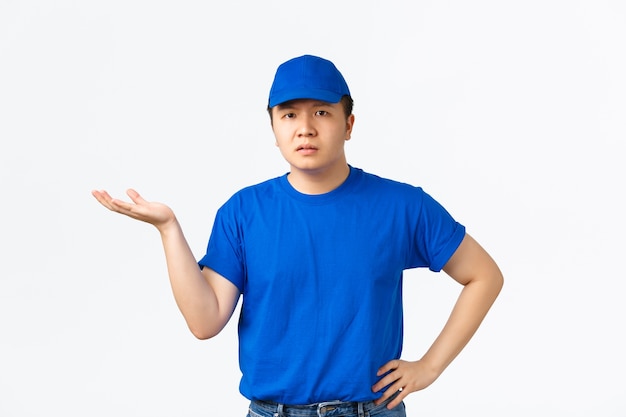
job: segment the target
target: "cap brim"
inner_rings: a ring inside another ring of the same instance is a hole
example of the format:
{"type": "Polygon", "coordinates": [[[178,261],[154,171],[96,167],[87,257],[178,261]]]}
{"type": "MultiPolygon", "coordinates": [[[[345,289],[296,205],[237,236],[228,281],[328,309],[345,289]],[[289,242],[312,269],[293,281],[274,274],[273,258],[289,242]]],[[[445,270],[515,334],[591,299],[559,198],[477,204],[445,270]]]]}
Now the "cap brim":
{"type": "Polygon", "coordinates": [[[342,95],[325,90],[309,89],[304,88],[300,89],[295,89],[283,92],[274,92],[269,102],[269,107],[271,108],[292,100],[305,99],[317,100],[330,103],[337,103],[342,99],[342,95]]]}

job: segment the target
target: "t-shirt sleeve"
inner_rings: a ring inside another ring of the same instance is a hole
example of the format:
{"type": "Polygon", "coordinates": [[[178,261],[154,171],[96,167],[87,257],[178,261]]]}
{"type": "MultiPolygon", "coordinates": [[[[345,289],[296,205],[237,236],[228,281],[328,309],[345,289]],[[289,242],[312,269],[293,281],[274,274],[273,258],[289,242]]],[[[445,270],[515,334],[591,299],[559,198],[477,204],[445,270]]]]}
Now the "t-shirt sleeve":
{"type": "Polygon", "coordinates": [[[427,193],[422,191],[422,203],[417,226],[415,232],[415,242],[417,249],[426,259],[430,270],[436,272],[440,272],[445,265],[452,256],[464,238],[466,230],[464,226],[455,220],[443,206],[427,193]]]}
{"type": "Polygon", "coordinates": [[[231,282],[243,293],[245,273],[244,275],[244,268],[242,242],[236,217],[226,204],[220,208],[217,213],[209,240],[206,253],[198,262],[200,267],[208,267],[224,277],[231,282]]]}

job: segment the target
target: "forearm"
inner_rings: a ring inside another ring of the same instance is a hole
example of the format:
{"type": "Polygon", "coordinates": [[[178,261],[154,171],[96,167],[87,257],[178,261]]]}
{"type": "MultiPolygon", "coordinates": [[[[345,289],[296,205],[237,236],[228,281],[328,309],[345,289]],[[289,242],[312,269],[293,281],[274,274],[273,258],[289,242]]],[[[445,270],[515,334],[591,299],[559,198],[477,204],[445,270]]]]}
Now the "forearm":
{"type": "MultiPolygon", "coordinates": [[[[387,405],[389,409],[393,408],[403,400],[409,393],[424,389],[435,381],[460,352],[474,334],[496,298],[502,285],[502,277],[496,265],[492,263],[493,274],[481,275],[479,279],[471,279],[467,281],[447,322],[440,334],[427,352],[420,360],[413,362],[398,360],[390,360],[378,370],[378,375],[383,377],[372,388],[375,393],[385,389],[382,396],[377,400],[379,404],[401,389],[401,393],[387,405]]],[[[451,270],[457,269],[452,266],[451,270]]]]}
{"type": "Polygon", "coordinates": [[[447,322],[439,335],[422,359],[435,373],[441,374],[445,369],[463,349],[475,333],[495,300],[502,286],[502,276],[495,267],[490,276],[484,279],[471,281],[465,285],[453,309],[447,322]]]}
{"type": "Polygon", "coordinates": [[[213,336],[219,332],[225,323],[221,322],[217,295],[202,273],[192,252],[185,238],[178,221],[175,219],[168,224],[158,228],[162,240],[171,287],[178,307],[183,315],[189,328],[196,337],[203,339],[213,336]]]}
{"type": "Polygon", "coordinates": [[[153,225],[160,233],[165,253],[170,282],[176,302],[194,336],[202,339],[211,337],[218,333],[225,325],[232,314],[239,296],[238,289],[228,281],[213,271],[206,268],[204,272],[201,271],[190,249],[179,224],[172,210],[162,203],[145,201],[134,189],[130,189],[126,192],[131,199],[132,203],[114,199],[104,190],[95,190],[91,193],[101,204],[110,210],[153,225]]]}

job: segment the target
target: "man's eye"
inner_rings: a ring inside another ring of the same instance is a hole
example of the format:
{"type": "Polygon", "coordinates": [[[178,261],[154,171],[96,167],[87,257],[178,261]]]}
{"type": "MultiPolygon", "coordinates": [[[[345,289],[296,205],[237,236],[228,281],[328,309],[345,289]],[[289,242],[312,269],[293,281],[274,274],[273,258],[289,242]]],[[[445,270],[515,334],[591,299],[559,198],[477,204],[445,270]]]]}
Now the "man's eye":
{"type": "Polygon", "coordinates": [[[295,117],[295,114],[293,113],[285,113],[283,117],[287,119],[290,119],[295,117]]]}
{"type": "Polygon", "coordinates": [[[320,116],[324,116],[328,114],[328,112],[324,110],[320,110],[316,112],[316,115],[320,116]]]}

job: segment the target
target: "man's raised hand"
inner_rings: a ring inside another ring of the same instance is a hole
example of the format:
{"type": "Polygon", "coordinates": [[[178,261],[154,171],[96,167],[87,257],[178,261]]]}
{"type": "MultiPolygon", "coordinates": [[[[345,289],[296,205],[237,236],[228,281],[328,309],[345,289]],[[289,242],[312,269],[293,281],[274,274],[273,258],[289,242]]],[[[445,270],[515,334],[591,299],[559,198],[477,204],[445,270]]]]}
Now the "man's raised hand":
{"type": "Polygon", "coordinates": [[[155,202],[149,202],[143,199],[137,191],[130,189],[126,192],[132,201],[131,203],[112,198],[105,190],[93,190],[92,194],[102,205],[110,210],[127,216],[153,225],[159,229],[168,225],[176,220],[174,213],[169,207],[161,203],[155,202]]]}

